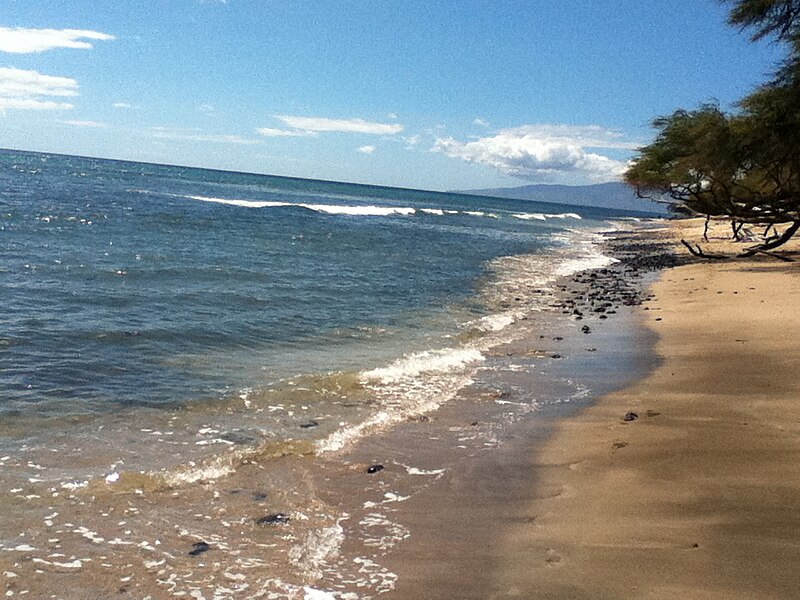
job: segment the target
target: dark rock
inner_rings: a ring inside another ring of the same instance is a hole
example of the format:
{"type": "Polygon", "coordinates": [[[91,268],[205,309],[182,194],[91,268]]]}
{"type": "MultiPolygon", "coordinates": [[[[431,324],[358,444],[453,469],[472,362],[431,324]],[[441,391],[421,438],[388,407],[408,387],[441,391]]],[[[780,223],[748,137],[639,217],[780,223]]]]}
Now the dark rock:
{"type": "Polygon", "coordinates": [[[373,474],[377,473],[381,471],[385,468],[383,465],[379,464],[375,464],[370,466],[365,471],[369,474],[373,474]]]}
{"type": "Polygon", "coordinates": [[[627,422],[631,422],[634,421],[639,418],[638,414],[634,412],[628,412],[623,416],[623,421],[627,422]]]}
{"type": "Polygon", "coordinates": [[[307,429],[316,427],[320,426],[318,422],[314,420],[313,420],[306,423],[303,423],[299,425],[300,428],[307,429]]]}
{"type": "Polygon", "coordinates": [[[290,521],[290,517],[283,513],[276,513],[267,515],[256,520],[256,524],[261,525],[275,525],[288,523],[290,521]]]}
{"type": "Polygon", "coordinates": [[[256,501],[262,501],[267,499],[267,494],[263,492],[254,492],[253,495],[253,499],[256,501]]]}
{"type": "Polygon", "coordinates": [[[201,554],[210,550],[211,549],[210,545],[203,541],[193,544],[193,548],[188,554],[191,556],[197,556],[201,554]]]}
{"type": "Polygon", "coordinates": [[[249,445],[254,444],[259,440],[256,436],[240,431],[231,431],[222,433],[219,437],[236,445],[249,445]]]}

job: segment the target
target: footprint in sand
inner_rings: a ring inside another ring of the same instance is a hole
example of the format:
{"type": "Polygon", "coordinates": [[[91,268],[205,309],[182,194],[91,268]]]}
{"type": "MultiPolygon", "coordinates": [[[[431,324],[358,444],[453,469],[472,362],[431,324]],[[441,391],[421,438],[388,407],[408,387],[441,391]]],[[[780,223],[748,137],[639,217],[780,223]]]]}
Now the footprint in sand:
{"type": "Polygon", "coordinates": [[[545,563],[549,566],[555,566],[561,563],[562,559],[561,555],[553,549],[548,549],[545,559],[545,563]]]}

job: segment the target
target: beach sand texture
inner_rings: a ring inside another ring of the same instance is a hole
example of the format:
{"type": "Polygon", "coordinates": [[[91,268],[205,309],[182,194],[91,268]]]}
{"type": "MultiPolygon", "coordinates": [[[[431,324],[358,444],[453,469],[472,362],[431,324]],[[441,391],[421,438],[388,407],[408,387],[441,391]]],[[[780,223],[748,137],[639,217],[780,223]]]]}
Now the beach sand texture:
{"type": "Polygon", "coordinates": [[[666,271],[652,289],[656,296],[639,314],[659,336],[656,349],[663,362],[644,381],[607,396],[575,418],[562,421],[537,458],[538,490],[552,490],[530,503],[528,523],[515,528],[507,538],[509,563],[497,572],[496,597],[547,598],[800,598],[800,323],[800,267],[766,258],[758,260],[693,264],[666,271]],[[626,423],[624,415],[634,411],[639,417],[626,423]]]}

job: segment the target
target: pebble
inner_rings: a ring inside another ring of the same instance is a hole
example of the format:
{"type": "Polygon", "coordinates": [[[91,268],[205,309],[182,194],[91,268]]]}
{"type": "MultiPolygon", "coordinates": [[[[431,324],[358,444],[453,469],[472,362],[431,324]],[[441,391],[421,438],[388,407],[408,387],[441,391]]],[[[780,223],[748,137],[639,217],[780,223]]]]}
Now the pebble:
{"type": "Polygon", "coordinates": [[[211,549],[210,545],[203,541],[193,544],[193,548],[188,554],[191,556],[196,556],[208,551],[211,549]]]}
{"type": "Polygon", "coordinates": [[[256,524],[261,525],[274,525],[287,523],[290,521],[290,517],[283,513],[274,513],[257,519],[256,524]]]}

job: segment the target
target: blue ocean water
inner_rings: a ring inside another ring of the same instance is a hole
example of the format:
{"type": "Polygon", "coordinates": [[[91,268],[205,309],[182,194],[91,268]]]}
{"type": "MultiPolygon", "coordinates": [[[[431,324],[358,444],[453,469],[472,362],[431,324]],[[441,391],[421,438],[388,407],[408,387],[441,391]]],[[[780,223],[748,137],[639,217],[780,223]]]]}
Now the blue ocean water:
{"type": "Polygon", "coordinates": [[[259,388],[294,374],[374,369],[405,353],[438,347],[458,332],[461,322],[487,313],[476,294],[492,260],[502,256],[543,253],[558,245],[565,229],[596,227],[613,212],[508,200],[26,152],[0,150],[0,415],[27,414],[50,416],[91,414],[139,406],[172,407],[188,401],[222,398],[245,388],[259,388]]]}
{"type": "Polygon", "coordinates": [[[620,214],[597,209],[15,151],[0,151],[0,507],[0,570],[38,597],[62,596],[67,569],[75,596],[96,595],[305,598],[371,598],[394,588],[398,576],[387,567],[387,555],[414,533],[404,525],[402,503],[439,483],[461,490],[456,468],[515,439],[527,439],[541,408],[584,399],[595,383],[568,370],[589,359],[572,357],[561,326],[576,327],[555,301],[566,276],[612,263],[597,232],[617,227],[620,214]],[[191,549],[208,549],[209,562],[191,549]]]}

